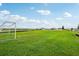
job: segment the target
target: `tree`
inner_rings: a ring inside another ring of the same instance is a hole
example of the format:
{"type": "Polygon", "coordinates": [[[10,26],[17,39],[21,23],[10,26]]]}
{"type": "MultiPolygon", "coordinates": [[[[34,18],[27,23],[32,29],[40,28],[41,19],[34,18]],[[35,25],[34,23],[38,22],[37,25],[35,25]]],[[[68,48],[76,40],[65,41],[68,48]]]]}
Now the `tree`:
{"type": "Polygon", "coordinates": [[[62,29],[64,29],[64,26],[62,26],[62,29]]]}
{"type": "Polygon", "coordinates": [[[79,23],[77,28],[78,30],[79,28],[79,23]]]}
{"type": "Polygon", "coordinates": [[[71,28],[71,31],[73,31],[73,28],[71,28]]]}

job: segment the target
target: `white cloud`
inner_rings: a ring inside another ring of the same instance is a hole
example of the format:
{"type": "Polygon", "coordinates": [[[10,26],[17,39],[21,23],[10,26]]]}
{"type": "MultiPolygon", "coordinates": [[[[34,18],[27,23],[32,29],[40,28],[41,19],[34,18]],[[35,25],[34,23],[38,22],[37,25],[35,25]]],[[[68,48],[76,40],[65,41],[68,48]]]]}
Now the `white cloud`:
{"type": "Polygon", "coordinates": [[[0,19],[3,20],[8,18],[6,17],[9,17],[10,12],[6,10],[2,10],[1,12],[0,10],[0,19]]]}
{"type": "Polygon", "coordinates": [[[50,15],[51,13],[51,11],[47,10],[37,10],[36,12],[42,15],[50,15]]]}
{"type": "Polygon", "coordinates": [[[67,12],[65,12],[64,15],[64,17],[72,17],[71,13],[67,12]]]}
{"type": "Polygon", "coordinates": [[[56,18],[56,20],[63,20],[63,18],[59,17],[60,18],[56,18]]]}
{"type": "Polygon", "coordinates": [[[41,28],[44,27],[42,28],[47,28],[58,27],[58,24],[56,22],[52,21],[53,22],[46,20],[41,20],[37,19],[39,20],[35,19],[27,19],[29,20],[25,20],[25,24],[26,23],[32,24],[33,27],[41,28]]]}
{"type": "Polygon", "coordinates": [[[26,17],[20,17],[20,18],[22,22],[25,22],[29,19],[26,17]]]}
{"type": "Polygon", "coordinates": [[[58,25],[55,21],[43,20],[41,21],[42,25],[41,23],[42,27],[47,28],[54,28],[58,27],[58,25]]]}
{"type": "Polygon", "coordinates": [[[6,10],[2,10],[1,12],[0,10],[0,19],[3,21],[16,21],[14,22],[19,21],[25,21],[23,20],[28,19],[24,17],[19,15],[13,15],[9,12],[11,11],[6,10]]]}
{"type": "Polygon", "coordinates": [[[0,3],[0,6],[2,6],[2,3],[0,3]]]}
{"type": "Polygon", "coordinates": [[[31,19],[25,19],[27,18],[23,19],[22,18],[23,22],[32,23],[40,23],[40,21],[39,20],[31,19]]]}
{"type": "Polygon", "coordinates": [[[11,13],[10,12],[6,10],[2,10],[4,11],[0,11],[0,14],[6,15],[11,13]]]}
{"type": "MultiPolygon", "coordinates": [[[[12,15],[10,11],[6,10],[2,10],[4,11],[0,11],[0,20],[5,21],[12,21],[18,23],[19,22],[22,26],[23,28],[23,24],[33,25],[31,26],[34,27],[34,26],[38,28],[44,27],[45,28],[50,28],[58,26],[57,25],[57,23],[46,20],[33,19],[29,19],[29,18],[18,15],[12,15]]],[[[19,24],[16,26],[21,26],[19,24]]],[[[27,26],[26,25],[26,27],[27,27],[27,26]]],[[[28,27],[29,27],[29,26],[28,25],[28,27]]]]}
{"type": "Polygon", "coordinates": [[[20,22],[21,16],[17,15],[10,15],[9,19],[13,21],[18,21],[19,20],[20,22]]]}
{"type": "Polygon", "coordinates": [[[41,21],[45,24],[51,24],[46,20],[41,21]]]}
{"type": "Polygon", "coordinates": [[[41,23],[41,21],[40,20],[30,19],[27,21],[34,23],[41,23]]]}
{"type": "Polygon", "coordinates": [[[25,17],[18,15],[14,15],[10,14],[10,11],[6,10],[2,10],[4,11],[0,11],[0,19],[4,21],[16,21],[14,22],[18,21],[26,23],[24,22],[26,22],[39,23],[41,22],[38,20],[33,19],[29,19],[26,17],[25,17]]]}

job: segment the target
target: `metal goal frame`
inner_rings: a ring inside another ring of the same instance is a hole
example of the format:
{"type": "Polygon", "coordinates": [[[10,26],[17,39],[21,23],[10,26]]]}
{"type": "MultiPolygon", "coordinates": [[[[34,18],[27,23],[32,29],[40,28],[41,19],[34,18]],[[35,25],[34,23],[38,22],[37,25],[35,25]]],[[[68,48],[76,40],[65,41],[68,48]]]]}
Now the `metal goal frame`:
{"type": "Polygon", "coordinates": [[[1,29],[5,27],[4,26],[5,24],[9,24],[11,25],[7,25],[6,27],[10,28],[8,27],[13,26],[14,26],[14,39],[16,39],[16,22],[8,21],[4,21],[6,22],[3,22],[0,26],[1,29]]]}

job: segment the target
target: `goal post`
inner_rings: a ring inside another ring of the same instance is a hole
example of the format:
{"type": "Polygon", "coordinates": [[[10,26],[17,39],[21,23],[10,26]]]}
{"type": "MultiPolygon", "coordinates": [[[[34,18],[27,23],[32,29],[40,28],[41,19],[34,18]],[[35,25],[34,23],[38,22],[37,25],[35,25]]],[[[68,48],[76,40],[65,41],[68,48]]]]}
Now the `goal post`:
{"type": "Polygon", "coordinates": [[[16,39],[16,23],[14,23],[15,25],[15,32],[14,39],[16,39]]]}
{"type": "Polygon", "coordinates": [[[14,32],[14,39],[16,39],[16,22],[8,21],[3,22],[0,26],[0,29],[1,31],[0,32],[8,32],[9,29],[9,33],[14,32]],[[1,29],[5,29],[7,31],[4,31],[1,29]],[[11,27],[12,26],[14,27],[11,27]]]}

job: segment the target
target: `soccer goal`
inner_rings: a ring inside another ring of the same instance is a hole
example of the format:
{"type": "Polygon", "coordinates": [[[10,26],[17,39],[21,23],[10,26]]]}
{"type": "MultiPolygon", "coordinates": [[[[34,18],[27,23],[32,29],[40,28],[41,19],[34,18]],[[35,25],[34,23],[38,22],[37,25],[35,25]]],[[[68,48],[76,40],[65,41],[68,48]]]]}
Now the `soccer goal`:
{"type": "Polygon", "coordinates": [[[11,34],[13,39],[16,39],[16,22],[6,21],[4,22],[0,25],[0,33],[2,33],[2,34],[0,34],[0,35],[5,35],[5,38],[7,36],[7,37],[11,37],[11,34]],[[6,34],[6,35],[5,34],[6,34]],[[8,35],[8,36],[7,35],[8,35]]]}

